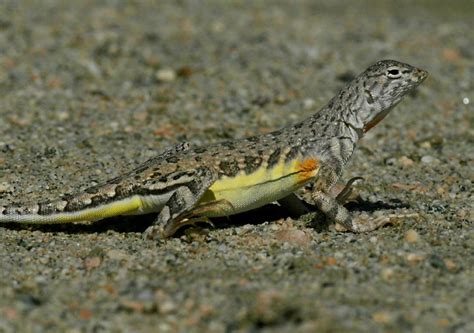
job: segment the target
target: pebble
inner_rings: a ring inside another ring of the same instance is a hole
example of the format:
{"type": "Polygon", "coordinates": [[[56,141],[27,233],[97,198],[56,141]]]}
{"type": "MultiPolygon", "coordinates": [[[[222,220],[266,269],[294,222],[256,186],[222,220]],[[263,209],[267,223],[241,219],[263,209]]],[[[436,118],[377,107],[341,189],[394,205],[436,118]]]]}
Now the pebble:
{"type": "Polygon", "coordinates": [[[414,161],[406,156],[403,156],[398,159],[399,164],[405,167],[408,167],[413,165],[414,163],[414,161]]]}
{"type": "Polygon", "coordinates": [[[315,104],[315,103],[314,99],[310,98],[307,98],[303,100],[303,108],[306,109],[311,109],[315,104]]]}
{"type": "Polygon", "coordinates": [[[418,241],[419,239],[419,235],[415,230],[411,229],[408,229],[405,234],[405,238],[406,242],[410,243],[414,243],[418,241]]]}
{"type": "Polygon", "coordinates": [[[126,252],[119,250],[112,249],[112,250],[107,251],[106,254],[110,259],[119,261],[122,260],[126,260],[130,259],[130,254],[129,256],[126,252]]]}
{"type": "Polygon", "coordinates": [[[285,229],[287,230],[282,230],[277,232],[275,237],[280,241],[287,242],[291,244],[301,246],[305,246],[309,245],[311,241],[311,237],[308,234],[301,230],[295,229],[285,229]]]}
{"type": "Polygon", "coordinates": [[[391,314],[385,311],[379,311],[372,314],[372,320],[377,323],[382,324],[388,324],[393,321],[393,318],[391,314]]]}
{"type": "Polygon", "coordinates": [[[172,69],[164,68],[165,69],[161,69],[156,72],[155,76],[158,81],[165,82],[171,82],[175,80],[177,75],[176,76],[176,72],[172,69]]]}
{"type": "Polygon", "coordinates": [[[421,162],[425,164],[431,164],[437,160],[433,157],[429,155],[426,155],[421,158],[421,162]]]}
{"type": "Polygon", "coordinates": [[[386,268],[381,271],[381,276],[383,280],[388,281],[392,280],[393,276],[394,276],[395,272],[393,268],[386,268]]]}
{"type": "Polygon", "coordinates": [[[415,264],[422,261],[426,259],[426,256],[421,254],[413,253],[408,253],[406,257],[407,261],[412,264],[415,264]]]}

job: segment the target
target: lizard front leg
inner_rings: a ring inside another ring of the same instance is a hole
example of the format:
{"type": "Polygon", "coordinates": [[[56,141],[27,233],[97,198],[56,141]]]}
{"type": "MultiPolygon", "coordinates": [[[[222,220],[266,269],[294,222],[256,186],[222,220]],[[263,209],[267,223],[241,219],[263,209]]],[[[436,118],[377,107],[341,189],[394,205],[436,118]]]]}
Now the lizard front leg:
{"type": "Polygon", "coordinates": [[[312,192],[311,196],[317,208],[336,224],[336,230],[340,231],[365,232],[372,231],[394,221],[394,215],[385,216],[381,216],[373,218],[369,218],[366,214],[353,217],[350,213],[343,205],[352,192],[351,188],[354,181],[361,179],[361,177],[355,177],[349,180],[342,191],[335,197],[331,194],[331,190],[337,182],[342,172],[342,163],[338,160],[333,160],[327,163],[322,166],[320,174],[316,182],[314,191],[312,192]]]}
{"type": "MultiPolygon", "coordinates": [[[[358,233],[365,232],[369,232],[379,228],[387,224],[391,224],[402,218],[413,217],[419,216],[417,214],[393,214],[371,217],[367,214],[360,214],[354,217],[343,205],[351,194],[353,182],[364,178],[361,177],[354,177],[348,181],[342,191],[334,197],[330,194],[331,190],[326,191],[320,187],[312,192],[311,196],[317,208],[323,213],[332,221],[335,222],[337,231],[349,231],[358,233]]],[[[332,181],[324,184],[330,189],[333,187],[332,184],[336,178],[336,174],[332,172],[332,177],[325,178],[332,181]]]]}
{"type": "Polygon", "coordinates": [[[366,214],[355,217],[351,216],[350,212],[335,198],[321,191],[314,191],[312,194],[312,198],[315,204],[321,212],[323,212],[326,216],[328,218],[336,223],[336,230],[341,231],[347,231],[347,230],[358,233],[365,232],[369,232],[388,224],[392,223],[401,216],[397,215],[380,216],[373,218],[371,218],[366,214]]]}
{"type": "Polygon", "coordinates": [[[197,168],[192,176],[193,180],[186,184],[184,184],[176,189],[160,212],[157,218],[153,223],[145,232],[145,238],[150,239],[166,238],[171,236],[182,226],[186,224],[183,220],[191,215],[197,204],[206,191],[215,181],[217,177],[216,173],[207,168],[197,168]]]}

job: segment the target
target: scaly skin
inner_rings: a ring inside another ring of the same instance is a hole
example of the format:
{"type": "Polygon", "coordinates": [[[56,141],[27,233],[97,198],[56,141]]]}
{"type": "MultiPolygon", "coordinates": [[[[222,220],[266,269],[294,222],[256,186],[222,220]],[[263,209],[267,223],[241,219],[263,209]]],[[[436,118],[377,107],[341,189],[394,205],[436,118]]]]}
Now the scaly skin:
{"type": "Polygon", "coordinates": [[[309,118],[299,123],[268,134],[201,147],[191,148],[185,143],[173,148],[154,158],[128,173],[74,196],[64,197],[54,202],[20,206],[0,207],[0,222],[13,222],[35,224],[92,221],[118,215],[158,213],[157,221],[145,231],[148,238],[170,237],[182,226],[200,221],[208,221],[209,217],[226,216],[256,208],[273,201],[294,202],[293,192],[309,182],[316,182],[312,196],[317,207],[329,218],[344,228],[356,232],[371,231],[388,222],[387,218],[368,220],[354,219],[344,207],[329,193],[340,177],[358,142],[364,134],[384,118],[394,106],[398,104],[406,94],[418,86],[428,75],[426,71],[392,60],[383,60],[371,66],[346,86],[318,112],[309,118]]]}

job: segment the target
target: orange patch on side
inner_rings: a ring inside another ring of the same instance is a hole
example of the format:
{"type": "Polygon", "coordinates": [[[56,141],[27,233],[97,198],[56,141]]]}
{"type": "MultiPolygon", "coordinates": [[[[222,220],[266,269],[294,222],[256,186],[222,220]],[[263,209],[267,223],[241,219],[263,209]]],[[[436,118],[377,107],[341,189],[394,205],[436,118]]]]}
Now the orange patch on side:
{"type": "Polygon", "coordinates": [[[317,173],[319,169],[319,162],[315,159],[308,159],[298,164],[297,169],[299,173],[298,175],[299,179],[299,182],[304,182],[309,179],[315,176],[316,176],[317,173]]]}

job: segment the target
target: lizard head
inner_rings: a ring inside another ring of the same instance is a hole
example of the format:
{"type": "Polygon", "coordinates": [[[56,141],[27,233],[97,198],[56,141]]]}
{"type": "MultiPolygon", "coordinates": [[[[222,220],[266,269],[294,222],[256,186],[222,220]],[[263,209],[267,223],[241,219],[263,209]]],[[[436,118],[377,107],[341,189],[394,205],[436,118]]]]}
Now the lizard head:
{"type": "Polygon", "coordinates": [[[382,60],[371,66],[355,80],[357,88],[360,92],[359,96],[362,96],[362,104],[358,111],[358,117],[363,125],[363,132],[366,132],[376,125],[389,113],[391,109],[401,101],[406,94],[415,88],[427,78],[428,72],[404,63],[392,60],[382,60]]]}

